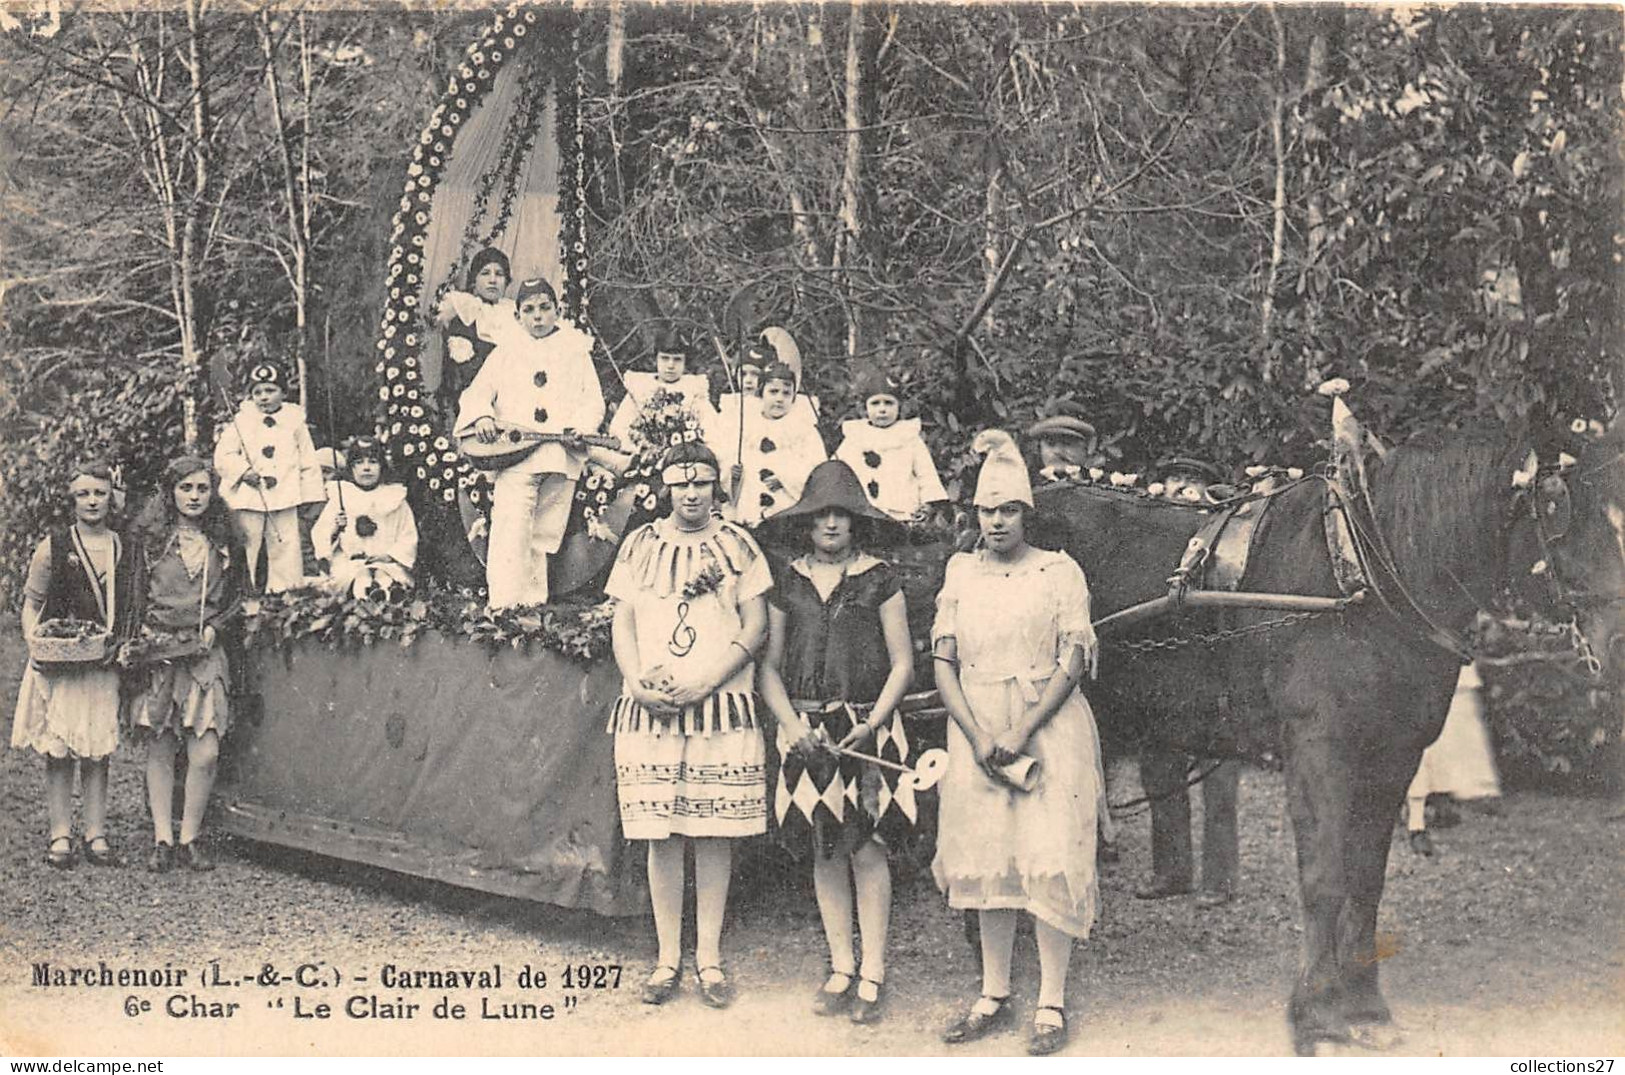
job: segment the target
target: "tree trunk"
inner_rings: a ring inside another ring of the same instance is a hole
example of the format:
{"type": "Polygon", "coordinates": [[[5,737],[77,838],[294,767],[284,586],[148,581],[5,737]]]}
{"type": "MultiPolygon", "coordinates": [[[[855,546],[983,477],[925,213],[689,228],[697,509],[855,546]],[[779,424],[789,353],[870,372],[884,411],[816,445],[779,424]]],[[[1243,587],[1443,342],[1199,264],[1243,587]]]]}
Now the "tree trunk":
{"type": "MultiPolygon", "coordinates": [[[[873,87],[876,42],[867,3],[857,0],[849,3],[844,68],[844,100],[845,152],[840,194],[841,235],[836,245],[835,265],[842,273],[842,284],[849,300],[856,290],[852,282],[853,273],[866,270],[874,262],[867,256],[873,239],[873,206],[872,180],[865,162],[872,152],[871,130],[875,108],[875,95],[873,87]]],[[[848,359],[865,352],[877,338],[872,314],[848,301],[846,308],[848,359]]]]}
{"type": "Polygon", "coordinates": [[[184,62],[190,80],[191,112],[190,152],[193,173],[192,194],[184,212],[179,263],[182,301],[181,336],[184,377],[188,389],[183,404],[183,428],[187,446],[195,449],[199,435],[196,410],[196,386],[199,378],[203,378],[205,391],[209,390],[207,370],[203,361],[196,264],[199,253],[199,229],[211,187],[210,138],[212,128],[209,103],[209,88],[205,75],[207,61],[202,26],[202,0],[186,0],[188,37],[184,62]]]}
{"type": "Polygon", "coordinates": [[[1284,254],[1286,209],[1286,148],[1284,126],[1287,90],[1287,33],[1279,11],[1271,5],[1269,11],[1274,31],[1276,64],[1270,124],[1274,161],[1274,181],[1272,242],[1269,263],[1261,302],[1259,332],[1262,382],[1268,384],[1274,380],[1271,334],[1277,284],[1284,254]]]}

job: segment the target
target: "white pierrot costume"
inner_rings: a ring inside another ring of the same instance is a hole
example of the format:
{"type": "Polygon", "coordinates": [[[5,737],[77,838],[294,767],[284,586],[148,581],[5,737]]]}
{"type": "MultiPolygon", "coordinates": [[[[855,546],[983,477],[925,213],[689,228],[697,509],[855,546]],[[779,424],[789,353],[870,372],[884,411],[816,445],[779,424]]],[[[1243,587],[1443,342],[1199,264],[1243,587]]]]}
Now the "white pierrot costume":
{"type": "MultiPolygon", "coordinates": [[[[592,358],[593,338],[565,319],[560,319],[554,332],[539,340],[523,334],[506,338],[492,354],[460,398],[455,430],[460,435],[469,432],[480,417],[534,431],[561,433],[570,428],[585,434],[595,432],[604,420],[605,404],[592,358]]],[[[572,456],[559,444],[542,444],[533,454],[506,470],[532,474],[554,471],[575,478],[580,474],[585,458],[572,456]]]]}
{"type": "Polygon", "coordinates": [[[798,502],[810,472],[829,457],[816,425],[798,416],[793,409],[778,420],[747,411],[742,446],[736,434],[724,434],[718,453],[727,469],[739,462],[743,470],[740,483],[727,510],[733,520],[747,526],[753,526],[798,502]],[[775,478],[783,487],[778,490],[769,489],[769,482],[775,478]]]}
{"type": "Polygon", "coordinates": [[[374,584],[386,589],[392,585],[411,586],[419,539],[413,511],[407,502],[405,486],[392,482],[365,489],[347,480],[336,482],[336,495],[328,501],[311,534],[316,557],[330,561],[330,585],[335,589],[349,587],[359,596],[374,584]],[[348,525],[341,531],[336,528],[341,505],[348,525]]]}
{"type": "Polygon", "coordinates": [[[284,402],[273,414],[265,414],[250,400],[245,400],[219,434],[214,453],[214,466],[220,480],[221,494],[245,543],[245,551],[251,575],[270,593],[295,588],[303,582],[303,561],[297,508],[305,504],[323,502],[325,494],[321,470],[302,408],[284,402]],[[260,580],[257,565],[263,548],[266,558],[266,575],[260,580]],[[257,474],[257,486],[245,480],[257,474]]]}
{"type": "Polygon", "coordinates": [[[865,419],[846,420],[842,426],[843,439],[834,457],[847,463],[858,477],[870,501],[894,519],[909,520],[923,505],[949,499],[921,434],[921,421],[917,418],[898,420],[886,428],[878,428],[865,419]]]}
{"type": "Polygon", "coordinates": [[[710,403],[708,379],[702,374],[684,374],[673,384],[662,383],[655,374],[647,371],[629,371],[623,375],[626,392],[609,425],[608,432],[620,440],[622,450],[630,452],[645,446],[633,443],[632,428],[641,412],[661,389],[681,396],[685,407],[698,421],[704,440],[715,449],[712,441],[718,426],[717,412],[710,403]]]}
{"type": "MultiPolygon", "coordinates": [[[[553,332],[538,340],[526,334],[508,338],[493,351],[462,395],[455,430],[460,435],[470,431],[479,419],[489,417],[502,424],[545,433],[594,433],[604,421],[605,404],[592,358],[593,337],[562,318],[553,332]]],[[[534,452],[499,472],[495,477],[487,556],[487,584],[491,608],[544,604],[549,597],[547,559],[560,549],[570,512],[575,482],[585,465],[586,453],[571,453],[560,443],[542,443],[534,452]]]]}
{"type": "Polygon", "coordinates": [[[285,402],[275,413],[266,416],[252,401],[244,400],[232,419],[221,428],[214,453],[214,464],[220,480],[221,496],[228,507],[234,510],[273,512],[325,500],[321,470],[302,408],[285,402]],[[261,476],[259,489],[243,481],[251,472],[261,476]]]}

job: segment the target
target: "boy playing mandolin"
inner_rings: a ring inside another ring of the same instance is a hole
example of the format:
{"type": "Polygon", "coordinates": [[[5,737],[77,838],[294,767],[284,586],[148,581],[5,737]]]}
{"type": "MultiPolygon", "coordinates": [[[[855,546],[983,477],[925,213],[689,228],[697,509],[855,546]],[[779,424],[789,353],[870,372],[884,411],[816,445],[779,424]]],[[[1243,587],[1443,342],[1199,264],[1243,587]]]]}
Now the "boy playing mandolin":
{"type": "Polygon", "coordinates": [[[460,436],[472,432],[481,444],[493,444],[509,430],[553,435],[496,473],[487,554],[488,602],[492,609],[545,603],[548,598],[547,558],[559,550],[570,514],[575,484],[585,463],[587,446],[581,435],[597,430],[605,415],[605,404],[592,359],[593,337],[559,317],[557,295],[545,279],[522,280],[516,295],[518,321],[526,335],[501,341],[461,397],[455,429],[460,436]]]}

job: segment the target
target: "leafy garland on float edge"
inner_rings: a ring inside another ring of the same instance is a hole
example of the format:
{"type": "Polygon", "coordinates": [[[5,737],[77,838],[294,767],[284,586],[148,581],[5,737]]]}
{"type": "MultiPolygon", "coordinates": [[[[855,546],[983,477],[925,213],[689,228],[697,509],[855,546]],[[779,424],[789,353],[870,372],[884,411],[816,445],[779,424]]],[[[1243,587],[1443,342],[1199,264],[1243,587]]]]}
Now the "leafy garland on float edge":
{"type": "Polygon", "coordinates": [[[610,653],[613,603],[519,607],[492,611],[472,592],[446,589],[417,589],[392,598],[382,595],[355,598],[347,590],[336,593],[313,588],[263,595],[258,610],[245,616],[245,641],[252,647],[284,647],[300,641],[318,642],[334,649],[347,645],[377,645],[392,641],[407,649],[425,635],[476,642],[492,648],[507,645],[519,650],[533,644],[588,665],[610,653]]]}
{"type": "MultiPolygon", "coordinates": [[[[562,61],[573,51],[575,36],[544,38],[539,4],[510,4],[470,46],[415,146],[400,207],[393,219],[385,306],[376,347],[380,355],[374,371],[380,378],[380,440],[393,444],[400,460],[414,462],[409,476],[448,504],[455,502],[460,476],[464,485],[474,481],[471,466],[458,456],[448,438],[437,433],[429,419],[419,361],[425,332],[417,295],[422,291],[426,236],[432,199],[459,130],[487,96],[500,70],[523,48],[551,48],[562,61]]],[[[575,188],[561,182],[562,248],[577,255],[565,258],[567,307],[579,306],[583,290],[584,250],[584,206],[571,204],[580,200],[575,188]]],[[[559,128],[573,132],[579,154],[583,147],[576,88],[558,78],[559,128]]],[[[564,71],[557,61],[549,66],[564,71]]]]}

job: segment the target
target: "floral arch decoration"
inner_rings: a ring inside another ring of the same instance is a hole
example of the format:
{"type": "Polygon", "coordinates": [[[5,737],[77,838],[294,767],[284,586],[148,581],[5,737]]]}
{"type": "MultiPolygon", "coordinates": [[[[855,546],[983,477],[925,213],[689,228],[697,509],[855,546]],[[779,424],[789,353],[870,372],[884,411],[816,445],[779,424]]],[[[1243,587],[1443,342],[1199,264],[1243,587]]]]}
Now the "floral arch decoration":
{"type": "Polygon", "coordinates": [[[498,14],[469,46],[414,146],[401,201],[393,218],[384,307],[376,344],[377,430],[425,501],[456,505],[459,492],[487,512],[491,479],[458,454],[443,401],[436,400],[441,342],[431,324],[434,312],[474,253],[485,246],[515,243],[514,232],[523,224],[536,231],[528,183],[552,184],[539,216],[551,254],[541,264],[514,258],[515,275],[546,275],[558,286],[565,314],[580,323],[586,319],[586,145],[580,110],[584,78],[580,57],[581,16],[569,9],[514,3],[498,14]],[[467,189],[451,192],[448,175],[468,178],[467,189]],[[523,77],[537,71],[551,77],[523,77]]]}

